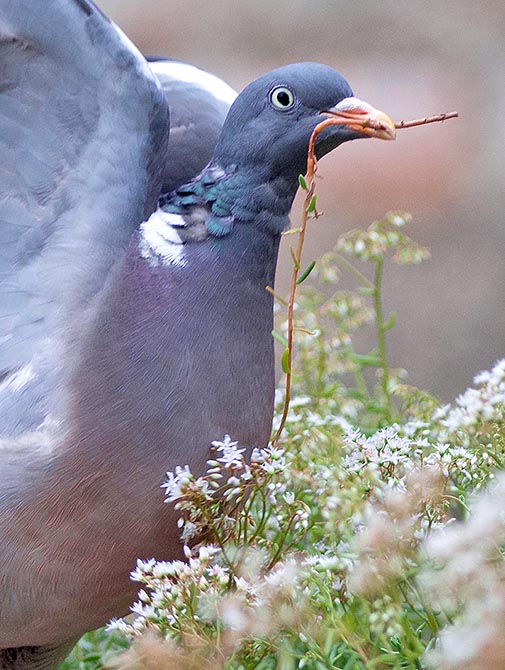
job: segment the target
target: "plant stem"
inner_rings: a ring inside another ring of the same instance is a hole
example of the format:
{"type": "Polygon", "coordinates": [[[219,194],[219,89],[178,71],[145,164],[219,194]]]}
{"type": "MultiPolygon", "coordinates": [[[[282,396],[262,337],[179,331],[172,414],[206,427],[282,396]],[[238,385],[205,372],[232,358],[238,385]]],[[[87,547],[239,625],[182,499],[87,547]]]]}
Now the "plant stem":
{"type": "MultiPolygon", "coordinates": [[[[304,207],[296,252],[290,249],[293,260],[293,270],[292,274],[290,295],[288,303],[287,360],[286,383],[286,393],[284,406],[280,424],[278,429],[272,441],[272,445],[276,444],[282,433],[288,413],[291,394],[292,362],[294,326],[294,307],[298,277],[300,270],[301,258],[303,247],[308,216],[308,205],[313,194],[315,186],[314,181],[314,162],[312,162],[312,167],[308,167],[307,174],[309,186],[304,202],[304,207]]],[[[310,164],[310,149],[308,163],[310,164]]]]}
{"type": "MultiPolygon", "coordinates": [[[[283,431],[288,414],[291,395],[292,367],[294,320],[294,307],[297,285],[297,280],[300,272],[301,260],[309,212],[317,219],[319,215],[315,207],[315,175],[317,168],[317,160],[315,154],[315,145],[317,137],[324,129],[332,125],[348,125],[357,123],[356,119],[344,118],[340,115],[333,115],[327,113],[330,117],[318,124],[313,131],[309,141],[307,156],[307,171],[304,180],[306,188],[301,225],[298,231],[299,236],[296,251],[290,248],[293,264],[290,293],[288,303],[287,354],[285,362],[286,378],[286,391],[283,411],[278,429],[272,440],[272,444],[276,445],[283,431]]],[[[360,125],[366,126],[365,116],[363,121],[360,125]]]]}
{"type": "Polygon", "coordinates": [[[360,284],[364,287],[368,289],[373,289],[374,287],[371,281],[361,272],[346,258],[342,254],[335,252],[335,256],[338,262],[348,270],[351,274],[355,276],[360,284]]]}
{"type": "Polygon", "coordinates": [[[356,386],[356,389],[359,393],[364,403],[369,399],[369,395],[367,385],[361,368],[356,364],[353,371],[353,374],[356,386]]]}
{"type": "Polygon", "coordinates": [[[381,296],[381,290],[383,271],[383,257],[376,261],[376,266],[374,286],[374,306],[376,318],[378,346],[378,354],[380,361],[380,365],[382,372],[382,386],[385,403],[385,418],[389,424],[392,420],[392,406],[389,385],[390,379],[386,351],[385,332],[382,305],[381,296]]]}

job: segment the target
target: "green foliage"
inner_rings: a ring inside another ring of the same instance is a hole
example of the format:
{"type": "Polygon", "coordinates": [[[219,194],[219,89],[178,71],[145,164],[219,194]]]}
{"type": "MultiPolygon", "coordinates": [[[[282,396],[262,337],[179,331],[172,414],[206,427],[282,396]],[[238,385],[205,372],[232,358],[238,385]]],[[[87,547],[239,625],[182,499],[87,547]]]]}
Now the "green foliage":
{"type": "MultiPolygon", "coordinates": [[[[298,338],[298,365],[294,371],[296,384],[300,391],[314,399],[332,398],[335,412],[352,420],[359,414],[359,427],[367,433],[402,418],[407,410],[420,413],[420,403],[412,399],[419,392],[401,383],[402,370],[391,370],[388,364],[386,349],[386,333],[394,326],[396,318],[394,313],[384,316],[382,305],[382,284],[384,263],[389,253],[395,262],[403,265],[421,262],[429,256],[427,249],[418,245],[401,230],[411,220],[408,215],[389,213],[384,219],[375,222],[365,231],[353,230],[340,237],[335,250],[325,255],[319,262],[316,271],[320,284],[309,287],[297,295],[297,322],[303,325],[307,336],[298,338]],[[374,324],[377,345],[372,351],[361,353],[356,350],[353,339],[354,332],[368,324],[374,324]],[[328,292],[328,288],[336,284],[341,273],[346,273],[356,281],[355,290],[328,292]],[[360,269],[355,262],[366,261],[372,272],[360,269]],[[377,381],[371,387],[370,380],[377,381]]],[[[436,405],[436,400],[432,398],[430,406],[436,405]]]]}
{"type": "Polygon", "coordinates": [[[94,670],[109,651],[133,643],[118,663],[121,668],[157,668],[251,670],[323,670],[418,669],[427,665],[446,670],[477,670],[505,666],[505,517],[502,513],[505,479],[497,473],[505,462],[505,361],[475,378],[475,387],[444,408],[430,394],[402,383],[400,371],[389,368],[385,341],[396,317],[382,314],[382,271],[389,254],[399,264],[421,262],[428,254],[402,232],[409,217],[391,213],[364,231],[351,231],[316,266],[318,285],[304,285],[297,295],[293,373],[294,393],[280,443],[254,452],[246,462],[244,451],[229,435],[213,443],[214,453],[205,475],[197,478],[185,466],[171,473],[165,486],[167,498],[179,511],[188,562],[139,561],[133,576],[141,588],[133,622],[120,620],[80,641],[64,669],[94,670]],[[357,330],[373,326],[377,343],[372,351],[359,352],[354,343],[357,330]],[[358,283],[352,292],[334,288],[343,272],[350,273],[358,283]],[[370,268],[356,267],[363,260],[370,268]]]}
{"type": "Polygon", "coordinates": [[[109,658],[113,658],[126,649],[129,645],[127,640],[118,633],[108,632],[104,629],[99,630],[86,634],[74,648],[61,667],[64,670],[100,670],[109,658]]]}

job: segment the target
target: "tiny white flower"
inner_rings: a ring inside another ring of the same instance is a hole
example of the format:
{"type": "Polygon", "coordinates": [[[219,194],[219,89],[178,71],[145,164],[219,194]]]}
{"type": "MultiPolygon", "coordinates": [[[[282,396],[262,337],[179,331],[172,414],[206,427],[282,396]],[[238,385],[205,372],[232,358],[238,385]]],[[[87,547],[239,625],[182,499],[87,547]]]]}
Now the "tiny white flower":
{"type": "Polygon", "coordinates": [[[187,464],[184,467],[176,466],[175,472],[167,472],[167,481],[161,485],[161,488],[165,488],[166,497],[164,502],[172,502],[178,499],[184,494],[184,490],[187,485],[193,478],[193,476],[187,464]]]}
{"type": "Polygon", "coordinates": [[[132,627],[126,622],[122,619],[118,619],[114,618],[106,625],[106,632],[118,632],[124,634],[128,634],[132,633],[132,627]]]}
{"type": "Polygon", "coordinates": [[[220,548],[212,545],[204,545],[199,548],[199,560],[207,561],[214,557],[215,555],[220,553],[220,548]]]}
{"type": "Polygon", "coordinates": [[[138,593],[138,599],[145,603],[150,603],[151,601],[151,599],[148,593],[143,589],[141,589],[138,593]]]}
{"type": "Polygon", "coordinates": [[[160,579],[172,575],[176,572],[176,564],[173,562],[163,561],[159,561],[152,567],[152,573],[155,578],[160,579]]]}
{"type": "Polygon", "coordinates": [[[245,448],[241,449],[237,448],[238,441],[232,441],[230,435],[226,434],[224,437],[223,441],[212,441],[212,446],[216,451],[221,452],[221,456],[216,459],[216,461],[220,462],[226,467],[231,468],[242,467],[244,463],[244,459],[242,455],[246,450],[245,448]]]}
{"type": "Polygon", "coordinates": [[[288,505],[292,505],[295,499],[294,493],[290,491],[288,492],[286,492],[283,496],[283,498],[288,505]]]}

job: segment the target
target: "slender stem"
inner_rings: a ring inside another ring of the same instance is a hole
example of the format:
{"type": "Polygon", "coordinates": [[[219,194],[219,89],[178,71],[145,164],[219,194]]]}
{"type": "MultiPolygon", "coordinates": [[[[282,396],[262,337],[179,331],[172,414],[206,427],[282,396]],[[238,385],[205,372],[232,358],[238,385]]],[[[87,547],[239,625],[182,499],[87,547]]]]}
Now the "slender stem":
{"type": "Polygon", "coordinates": [[[298,513],[294,512],[289,519],[285,529],[282,534],[282,537],[280,538],[278,546],[274,555],[267,566],[266,571],[269,572],[275,565],[279,559],[285,544],[287,535],[292,525],[296,518],[297,514],[298,513]]]}
{"type": "Polygon", "coordinates": [[[382,385],[386,407],[386,420],[391,423],[392,415],[392,411],[389,385],[390,379],[386,351],[385,332],[381,296],[381,291],[383,268],[383,259],[381,258],[376,261],[376,266],[374,286],[374,305],[376,317],[378,345],[378,353],[380,361],[380,365],[382,372],[382,385]]]}
{"type": "Polygon", "coordinates": [[[261,503],[262,507],[260,515],[260,519],[250,539],[250,544],[259,536],[263,529],[268,517],[267,513],[267,509],[266,500],[263,493],[261,496],[261,503]]]}
{"type": "Polygon", "coordinates": [[[354,381],[355,379],[356,388],[362,397],[363,401],[368,400],[369,398],[368,388],[361,367],[358,367],[358,364],[355,364],[353,371],[354,381]]]}
{"type": "Polygon", "coordinates": [[[449,119],[453,118],[457,118],[459,116],[457,111],[453,111],[440,114],[429,117],[425,117],[421,119],[406,121],[402,120],[394,125],[398,129],[408,128],[417,126],[424,125],[436,122],[442,122],[449,119]]]}
{"type": "Polygon", "coordinates": [[[280,424],[278,429],[272,441],[275,446],[281,435],[288,415],[291,392],[292,368],[293,337],[294,333],[294,307],[296,292],[298,275],[300,270],[301,258],[305,236],[308,214],[307,209],[315,187],[313,180],[315,165],[312,160],[312,167],[309,169],[310,157],[309,155],[307,174],[308,184],[310,184],[304,200],[304,207],[302,217],[302,221],[299,233],[298,242],[296,251],[291,250],[293,261],[293,268],[288,306],[287,357],[286,386],[286,392],[284,406],[280,424]]]}
{"type": "Polygon", "coordinates": [[[271,286],[267,286],[266,285],[265,290],[269,293],[278,301],[282,304],[287,307],[288,305],[288,301],[284,299],[284,298],[274,291],[274,290],[271,286]]]}
{"type": "MultiPolygon", "coordinates": [[[[294,307],[298,277],[300,270],[302,253],[309,211],[313,210],[312,199],[315,193],[315,175],[317,168],[317,160],[315,154],[315,144],[318,134],[331,125],[346,125],[370,127],[369,119],[365,114],[361,120],[354,117],[346,118],[345,114],[330,115],[330,116],[316,126],[309,140],[307,159],[307,171],[305,177],[307,188],[305,197],[301,223],[298,233],[299,237],[296,251],[290,249],[293,261],[293,268],[288,306],[288,319],[287,352],[285,364],[286,372],[286,391],[283,411],[278,429],[272,441],[273,446],[277,443],[283,431],[287,417],[291,395],[293,342],[294,320],[294,307]]],[[[385,355],[385,348],[384,343],[378,347],[382,351],[383,371],[383,384],[385,391],[389,418],[391,414],[391,406],[388,386],[389,382],[389,375],[385,355]]],[[[401,127],[405,127],[409,124],[422,125],[443,118],[427,117],[428,118],[411,122],[401,122],[401,127]]],[[[379,333],[379,338],[384,341],[384,330],[381,314],[379,333]]],[[[358,272],[366,287],[368,280],[355,267],[353,272],[358,272]]],[[[446,115],[442,115],[444,119],[453,117],[455,113],[451,113],[446,115]]],[[[376,306],[380,304],[380,296],[376,295],[376,306]]],[[[314,217],[319,217],[318,212],[314,210],[314,217]]]]}
{"type": "Polygon", "coordinates": [[[346,258],[341,254],[335,252],[335,256],[337,259],[338,263],[345,267],[345,269],[355,276],[362,286],[368,289],[372,289],[375,287],[370,280],[360,271],[346,258]]]}
{"type": "MultiPolygon", "coordinates": [[[[299,229],[298,245],[295,251],[290,249],[293,261],[293,268],[288,306],[287,358],[286,363],[286,390],[283,411],[278,429],[272,441],[273,446],[277,443],[283,431],[287,417],[291,395],[293,342],[294,326],[294,308],[298,277],[300,270],[303,247],[309,212],[309,206],[315,191],[315,175],[317,168],[317,161],[315,155],[315,144],[318,134],[327,127],[331,125],[349,125],[350,121],[346,119],[332,118],[325,120],[317,125],[312,134],[309,141],[307,160],[307,170],[305,178],[307,189],[304,201],[301,225],[299,229]]],[[[317,211],[313,214],[318,217],[317,211]]]]}
{"type": "Polygon", "coordinates": [[[222,552],[223,556],[225,562],[232,571],[234,567],[232,562],[229,558],[226,551],[224,543],[221,537],[220,531],[214,522],[214,518],[212,513],[208,511],[205,507],[201,507],[202,511],[205,518],[206,518],[207,522],[213,533],[215,540],[222,552]]]}

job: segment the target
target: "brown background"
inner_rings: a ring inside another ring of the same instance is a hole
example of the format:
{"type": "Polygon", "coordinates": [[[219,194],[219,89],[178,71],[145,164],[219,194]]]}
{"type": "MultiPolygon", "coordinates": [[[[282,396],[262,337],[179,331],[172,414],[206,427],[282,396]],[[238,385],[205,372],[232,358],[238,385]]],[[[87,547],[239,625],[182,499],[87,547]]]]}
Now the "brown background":
{"type": "MultiPolygon", "coordinates": [[[[505,88],[505,9],[502,0],[430,2],[314,0],[220,0],[197,2],[190,0],[99,0],[99,5],[116,21],[144,53],[174,56],[215,72],[238,89],[268,69],[293,61],[319,60],[335,67],[347,77],[356,94],[388,113],[396,120],[457,109],[462,118],[444,124],[400,132],[396,143],[365,141],[345,145],[322,162],[318,204],[327,214],[311,231],[306,250],[307,261],[331,248],[340,233],[352,227],[364,227],[390,209],[409,210],[414,216],[413,236],[432,250],[432,259],[418,268],[388,268],[385,282],[386,308],[398,310],[398,324],[391,333],[389,349],[393,365],[409,368],[411,382],[449,399],[470,384],[473,374],[505,354],[505,228],[504,224],[505,88]]],[[[285,287],[290,262],[284,255],[279,271],[279,287],[285,287]]]]}

